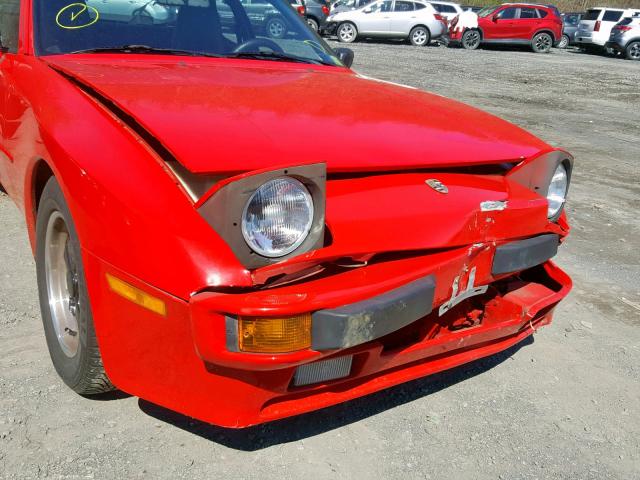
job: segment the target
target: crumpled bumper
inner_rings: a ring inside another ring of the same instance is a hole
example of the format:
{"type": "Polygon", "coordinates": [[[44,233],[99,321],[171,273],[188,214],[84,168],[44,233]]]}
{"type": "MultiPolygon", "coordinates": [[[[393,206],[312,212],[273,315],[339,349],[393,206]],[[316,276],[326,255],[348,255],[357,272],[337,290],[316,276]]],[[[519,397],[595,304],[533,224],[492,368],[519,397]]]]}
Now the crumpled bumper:
{"type": "Polygon", "coordinates": [[[184,414],[226,427],[244,427],[329,406],[496,353],[513,345],[551,321],[553,307],[570,292],[571,279],[550,261],[558,244],[558,235],[544,235],[523,241],[477,244],[450,250],[391,258],[340,273],[277,288],[241,293],[205,292],[193,295],[189,304],[129,277],[87,253],[89,281],[96,326],[107,373],[118,388],[184,414]],[[313,311],[314,345],[310,349],[284,354],[242,353],[229,348],[228,321],[238,315],[285,315],[313,311]],[[161,298],[167,305],[167,315],[164,319],[102,289],[105,273],[115,274],[161,298]],[[296,387],[294,380],[297,368],[312,362],[351,355],[348,374],[340,379],[296,387]],[[463,299],[464,293],[483,286],[486,290],[463,299]]]}

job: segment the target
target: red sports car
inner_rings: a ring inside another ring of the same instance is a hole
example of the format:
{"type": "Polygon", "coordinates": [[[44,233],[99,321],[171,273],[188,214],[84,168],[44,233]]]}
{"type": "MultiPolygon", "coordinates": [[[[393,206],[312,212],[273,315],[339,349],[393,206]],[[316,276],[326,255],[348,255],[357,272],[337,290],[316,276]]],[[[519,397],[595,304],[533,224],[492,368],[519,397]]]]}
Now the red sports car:
{"type": "Polygon", "coordinates": [[[285,21],[287,33],[275,39],[259,23],[267,18],[240,0],[4,0],[0,8],[0,30],[2,34],[0,182],[24,213],[35,257],[44,329],[53,364],[64,381],[80,394],[95,394],[116,388],[205,421],[229,427],[243,427],[329,406],[495,353],[517,343],[551,320],[553,309],[570,290],[571,279],[550,261],[569,229],[563,209],[574,161],[569,154],[496,117],[434,94],[361,77],[348,68],[353,54],[329,48],[284,0],[265,0],[285,21]],[[310,130],[326,141],[325,148],[308,148],[310,130]],[[308,92],[331,92],[331,100],[308,92]]]}

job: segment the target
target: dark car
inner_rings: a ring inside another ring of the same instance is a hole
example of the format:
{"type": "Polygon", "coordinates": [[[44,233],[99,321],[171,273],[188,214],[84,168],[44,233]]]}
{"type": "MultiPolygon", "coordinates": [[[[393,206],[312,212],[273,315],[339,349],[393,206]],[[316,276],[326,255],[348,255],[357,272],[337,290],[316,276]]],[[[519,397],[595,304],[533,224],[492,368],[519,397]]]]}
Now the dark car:
{"type": "Polygon", "coordinates": [[[559,48],[565,48],[575,43],[575,36],[578,29],[578,26],[584,14],[582,13],[571,12],[562,14],[563,26],[563,34],[561,39],[557,46],[559,48]]]}
{"type": "Polygon", "coordinates": [[[330,12],[330,4],[328,0],[304,0],[305,10],[305,17],[311,29],[317,32],[323,27],[330,12]]]}

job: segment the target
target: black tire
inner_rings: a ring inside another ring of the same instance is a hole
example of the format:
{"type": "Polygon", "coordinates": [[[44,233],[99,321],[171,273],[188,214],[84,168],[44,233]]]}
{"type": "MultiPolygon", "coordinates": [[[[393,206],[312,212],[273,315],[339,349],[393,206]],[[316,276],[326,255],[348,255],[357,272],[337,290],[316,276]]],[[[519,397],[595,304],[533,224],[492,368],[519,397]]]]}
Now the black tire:
{"type": "Polygon", "coordinates": [[[531,45],[532,50],[536,53],[548,53],[551,49],[553,45],[553,37],[549,34],[545,32],[542,32],[535,35],[532,40],[531,45]]]}
{"type": "Polygon", "coordinates": [[[265,29],[267,34],[272,38],[280,39],[285,37],[288,29],[286,23],[282,18],[277,17],[273,17],[268,19],[265,25],[265,29]]]}
{"type": "Polygon", "coordinates": [[[479,31],[474,29],[466,30],[462,36],[461,43],[462,47],[468,50],[475,50],[480,46],[481,42],[481,35],[479,31]]]}
{"type": "Polygon", "coordinates": [[[314,32],[318,32],[319,30],[319,25],[317,21],[314,18],[308,17],[307,16],[306,21],[308,25],[314,32]]]}
{"type": "Polygon", "coordinates": [[[561,49],[565,49],[569,46],[570,40],[569,36],[563,34],[557,46],[557,48],[561,49]]]}
{"type": "Polygon", "coordinates": [[[427,27],[419,25],[415,27],[410,31],[409,36],[409,40],[412,45],[417,46],[428,46],[431,40],[431,35],[429,30],[427,27]]]}
{"type": "Polygon", "coordinates": [[[636,61],[640,60],[640,41],[633,41],[629,43],[625,49],[625,57],[630,60],[636,60],[636,61]]]}
{"type": "Polygon", "coordinates": [[[349,22],[344,22],[337,26],[339,27],[336,30],[336,34],[340,42],[345,43],[350,43],[354,42],[357,38],[357,27],[353,23],[349,22]]]}
{"type": "Polygon", "coordinates": [[[98,343],[96,338],[77,233],[69,210],[58,182],[53,176],[46,184],[40,200],[36,222],[36,266],[40,305],[45,335],[50,355],[55,369],[64,382],[72,389],[82,395],[100,394],[115,389],[105,372],[98,343]],[[54,325],[52,310],[50,305],[47,272],[45,264],[47,229],[53,216],[57,217],[64,225],[68,234],[65,250],[65,260],[68,256],[72,259],[75,269],[77,306],[75,316],[79,329],[74,336],[78,337],[77,351],[71,356],[64,352],[54,325]]]}

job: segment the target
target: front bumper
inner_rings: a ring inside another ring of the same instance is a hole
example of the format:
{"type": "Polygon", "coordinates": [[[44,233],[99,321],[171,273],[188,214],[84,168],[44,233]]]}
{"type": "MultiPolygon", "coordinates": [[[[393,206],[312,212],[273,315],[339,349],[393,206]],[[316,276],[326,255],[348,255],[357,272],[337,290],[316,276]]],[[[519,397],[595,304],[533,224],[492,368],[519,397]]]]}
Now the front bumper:
{"type": "MultiPolygon", "coordinates": [[[[522,340],[537,328],[550,322],[554,306],[570,291],[570,278],[548,260],[557,252],[558,235],[543,235],[522,241],[478,244],[448,250],[381,261],[333,275],[278,288],[242,293],[205,292],[194,295],[189,304],[158,291],[152,292],[167,302],[168,316],[163,319],[101,289],[106,272],[122,276],[136,285],[136,280],[88,255],[92,304],[105,367],[113,383],[125,391],[199,419],[227,427],[243,427],[314,410],[380,390],[498,352],[522,340]],[[290,315],[302,312],[313,312],[313,348],[285,354],[250,354],[234,351],[229,324],[237,315],[258,316],[290,315]],[[352,355],[351,369],[346,378],[299,387],[293,381],[297,367],[315,361],[352,355]],[[454,304],[454,283],[460,293],[476,286],[486,286],[485,291],[454,304]]],[[[139,288],[154,290],[137,282],[139,288]]]]}
{"type": "Polygon", "coordinates": [[[337,27],[339,22],[327,21],[320,27],[319,32],[321,35],[332,36],[336,34],[337,27]]]}

